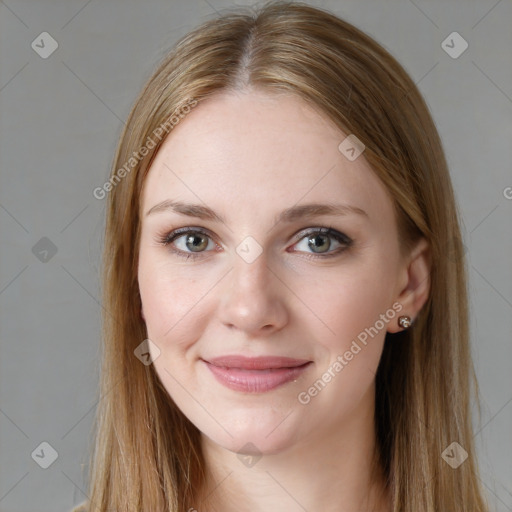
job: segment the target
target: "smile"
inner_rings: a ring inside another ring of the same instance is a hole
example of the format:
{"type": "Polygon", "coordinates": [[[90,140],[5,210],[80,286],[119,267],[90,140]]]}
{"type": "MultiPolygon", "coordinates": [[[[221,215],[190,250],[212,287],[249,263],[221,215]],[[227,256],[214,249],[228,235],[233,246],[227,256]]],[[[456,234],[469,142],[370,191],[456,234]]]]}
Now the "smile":
{"type": "Polygon", "coordinates": [[[243,392],[256,393],[267,392],[296,379],[307,370],[312,363],[311,361],[279,357],[270,357],[248,358],[241,356],[227,356],[203,361],[219,383],[230,389],[243,392]]]}

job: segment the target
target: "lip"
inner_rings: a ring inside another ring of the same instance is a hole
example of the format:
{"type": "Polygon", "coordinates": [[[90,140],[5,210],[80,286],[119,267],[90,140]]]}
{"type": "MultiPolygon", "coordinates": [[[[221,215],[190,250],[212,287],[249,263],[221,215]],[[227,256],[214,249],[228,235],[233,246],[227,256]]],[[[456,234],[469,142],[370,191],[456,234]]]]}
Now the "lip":
{"type": "Polygon", "coordinates": [[[238,391],[258,393],[270,391],[297,378],[308,369],[312,361],[306,360],[275,356],[259,357],[250,357],[234,355],[219,357],[203,361],[217,380],[227,388],[238,391]]]}

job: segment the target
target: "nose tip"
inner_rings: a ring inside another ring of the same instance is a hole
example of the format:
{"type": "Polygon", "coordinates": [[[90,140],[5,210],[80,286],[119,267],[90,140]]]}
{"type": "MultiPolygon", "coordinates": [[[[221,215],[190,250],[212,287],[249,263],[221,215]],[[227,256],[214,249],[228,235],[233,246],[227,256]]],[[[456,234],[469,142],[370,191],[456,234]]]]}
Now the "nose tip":
{"type": "MultiPolygon", "coordinates": [[[[274,272],[269,267],[266,259],[262,253],[249,263],[241,256],[236,259],[234,266],[227,279],[221,296],[220,317],[223,323],[231,329],[236,328],[252,334],[258,333],[267,334],[283,327],[288,319],[285,303],[285,297],[282,286],[279,286],[279,280],[274,276],[274,272]]],[[[248,254],[254,249],[248,241],[248,254]]]]}

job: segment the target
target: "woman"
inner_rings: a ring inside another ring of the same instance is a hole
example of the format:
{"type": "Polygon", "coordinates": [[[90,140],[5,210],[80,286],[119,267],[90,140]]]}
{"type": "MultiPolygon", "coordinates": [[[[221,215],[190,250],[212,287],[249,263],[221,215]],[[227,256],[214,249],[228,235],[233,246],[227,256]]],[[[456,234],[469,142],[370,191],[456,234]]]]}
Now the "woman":
{"type": "Polygon", "coordinates": [[[109,194],[104,259],[104,347],[101,390],[90,475],[90,495],[85,511],[256,511],[265,510],[437,512],[443,510],[486,511],[479,484],[470,417],[471,384],[478,393],[470,356],[465,267],[457,209],[441,143],[421,94],[399,64],[371,38],[329,13],[299,3],[270,3],[253,15],[231,14],[206,23],[182,39],[155,72],[137,100],[122,135],[110,181],[94,194],[109,194]]]}

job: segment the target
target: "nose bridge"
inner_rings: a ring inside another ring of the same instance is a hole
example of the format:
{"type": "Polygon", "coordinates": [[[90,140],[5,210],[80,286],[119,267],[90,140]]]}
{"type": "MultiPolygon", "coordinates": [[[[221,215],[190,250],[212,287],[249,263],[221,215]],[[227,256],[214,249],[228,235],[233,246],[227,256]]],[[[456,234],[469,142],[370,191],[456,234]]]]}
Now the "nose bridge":
{"type": "Polygon", "coordinates": [[[248,285],[256,285],[261,284],[268,279],[267,273],[270,272],[268,265],[268,259],[267,255],[263,253],[263,249],[261,249],[256,253],[255,250],[248,242],[243,242],[237,249],[237,253],[233,260],[234,271],[232,272],[234,278],[248,285]]]}
{"type": "Polygon", "coordinates": [[[272,274],[268,266],[267,259],[264,254],[259,255],[255,260],[249,262],[237,254],[233,260],[233,271],[231,272],[230,295],[232,300],[235,300],[241,304],[245,302],[248,304],[259,302],[260,306],[266,301],[270,299],[270,277],[272,274]]]}

